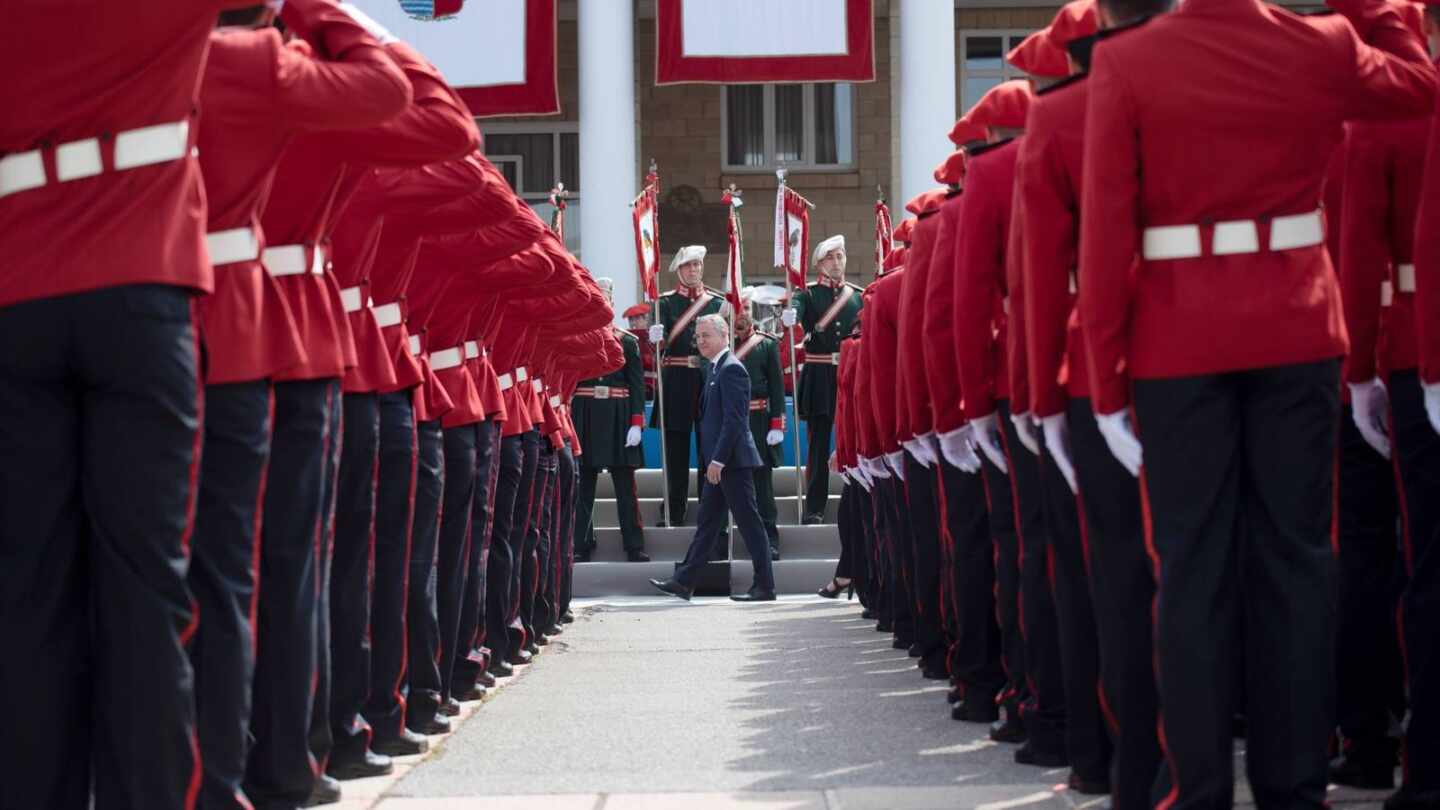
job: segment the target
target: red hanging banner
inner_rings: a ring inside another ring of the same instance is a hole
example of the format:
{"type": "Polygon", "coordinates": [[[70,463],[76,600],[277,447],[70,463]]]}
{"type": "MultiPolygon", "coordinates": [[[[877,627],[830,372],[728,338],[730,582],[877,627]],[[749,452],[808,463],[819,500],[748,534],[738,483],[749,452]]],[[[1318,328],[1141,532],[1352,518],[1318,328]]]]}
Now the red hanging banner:
{"type": "Polygon", "coordinates": [[[733,83],[866,82],[875,80],[873,6],[871,0],[656,0],[656,84],[697,83],[728,84],[733,83]]]}
{"type": "Polygon", "coordinates": [[[658,177],[652,172],[647,178],[646,186],[632,204],[632,218],[634,229],[638,272],[644,289],[645,300],[653,302],[659,298],[657,275],[660,267],[660,249],[658,237],[658,177]]]}
{"type": "Polygon", "coordinates": [[[774,266],[786,268],[788,282],[791,287],[803,289],[808,278],[809,244],[809,210],[812,206],[806,199],[786,186],[782,181],[777,190],[775,229],[774,266]]]}
{"type": "Polygon", "coordinates": [[[876,220],[875,235],[875,273],[877,278],[883,274],[886,259],[888,259],[893,250],[893,243],[891,219],[889,209],[882,198],[875,203],[875,216],[876,220]]]}

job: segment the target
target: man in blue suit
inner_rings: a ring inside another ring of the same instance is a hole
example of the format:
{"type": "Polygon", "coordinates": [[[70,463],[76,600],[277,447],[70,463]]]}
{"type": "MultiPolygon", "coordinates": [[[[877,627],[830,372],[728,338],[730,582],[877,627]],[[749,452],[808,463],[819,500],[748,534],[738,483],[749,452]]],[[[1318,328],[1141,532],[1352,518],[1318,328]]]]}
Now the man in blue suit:
{"type": "Polygon", "coordinates": [[[698,319],[696,329],[697,348],[710,365],[703,387],[698,438],[702,464],[705,468],[706,485],[702,487],[696,533],[686,555],[671,579],[650,581],[661,591],[689,601],[693,592],[694,581],[723,529],[727,508],[734,514],[755,568],[754,580],[747,594],[730,597],[737,602],[772,601],[776,598],[767,535],[757,507],[752,471],[763,464],[749,429],[750,380],[743,364],[731,353],[727,324],[721,316],[711,314],[698,319]]]}

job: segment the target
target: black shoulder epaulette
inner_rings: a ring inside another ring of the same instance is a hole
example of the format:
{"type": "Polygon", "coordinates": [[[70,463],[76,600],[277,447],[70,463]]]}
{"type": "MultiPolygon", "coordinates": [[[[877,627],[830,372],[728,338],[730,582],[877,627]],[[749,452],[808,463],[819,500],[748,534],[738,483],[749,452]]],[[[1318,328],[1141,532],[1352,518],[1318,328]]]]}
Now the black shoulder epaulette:
{"type": "Polygon", "coordinates": [[[1084,73],[1077,73],[1035,92],[1037,97],[1046,95],[1063,88],[1072,86],[1087,78],[1088,74],[1084,73]]]}
{"type": "Polygon", "coordinates": [[[986,143],[973,149],[968,150],[968,157],[974,158],[1005,145],[1014,140],[1013,136],[998,141],[986,143]]]}

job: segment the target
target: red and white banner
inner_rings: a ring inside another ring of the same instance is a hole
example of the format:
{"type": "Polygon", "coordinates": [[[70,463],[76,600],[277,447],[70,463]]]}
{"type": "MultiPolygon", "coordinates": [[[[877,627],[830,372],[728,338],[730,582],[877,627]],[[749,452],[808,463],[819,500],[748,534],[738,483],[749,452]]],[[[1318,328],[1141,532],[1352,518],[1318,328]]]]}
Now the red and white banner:
{"type": "Polygon", "coordinates": [[[656,84],[699,83],[726,84],[734,83],[867,82],[875,79],[873,0],[656,0],[656,84]]]}
{"type": "Polygon", "coordinates": [[[774,267],[786,269],[788,286],[803,290],[808,276],[809,231],[809,214],[810,202],[782,183],[777,189],[775,221],[774,267]]]}
{"type": "Polygon", "coordinates": [[[632,217],[634,228],[637,262],[637,267],[647,301],[656,301],[659,295],[657,278],[660,266],[660,249],[658,237],[658,178],[653,173],[648,176],[645,188],[632,204],[632,217]]]}
{"type": "Polygon", "coordinates": [[[876,226],[875,233],[875,273],[877,278],[883,274],[885,261],[893,251],[893,232],[889,209],[883,200],[877,200],[875,207],[876,226]]]}
{"type": "Polygon", "coordinates": [[[416,48],[441,71],[477,117],[556,114],[560,111],[557,81],[556,34],[556,0],[350,0],[401,40],[416,48]]]}
{"type": "Polygon", "coordinates": [[[722,200],[729,208],[727,223],[727,238],[728,246],[726,284],[726,297],[732,307],[732,313],[739,313],[741,309],[741,292],[743,288],[742,270],[743,262],[742,248],[743,236],[739,219],[739,209],[742,203],[738,192],[727,191],[722,194],[722,200]]]}

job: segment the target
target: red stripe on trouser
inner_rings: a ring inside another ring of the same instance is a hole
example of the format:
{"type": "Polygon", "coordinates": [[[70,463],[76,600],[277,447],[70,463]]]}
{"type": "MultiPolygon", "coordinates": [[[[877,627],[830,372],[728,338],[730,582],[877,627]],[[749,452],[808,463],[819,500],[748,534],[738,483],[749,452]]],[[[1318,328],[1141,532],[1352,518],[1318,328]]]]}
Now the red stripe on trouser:
{"type": "MultiPolygon", "coordinates": [[[[1143,466],[1139,475],[1139,483],[1143,525],[1146,551],[1151,561],[1157,591],[1152,599],[1152,634],[1156,636],[1152,656],[1152,660],[1158,685],[1160,674],[1157,609],[1162,585],[1161,564],[1154,540],[1154,532],[1147,478],[1143,466]]],[[[1156,806],[1155,810],[1168,810],[1178,799],[1180,786],[1177,769],[1170,753],[1164,726],[1163,708],[1157,705],[1157,737],[1171,775],[1172,787],[1156,806]]]]}
{"type": "MultiPolygon", "coordinates": [[[[252,658],[258,655],[258,607],[260,588],[263,518],[263,506],[267,484],[269,463],[268,459],[266,464],[262,466],[255,506],[253,527],[252,568],[252,593],[248,614],[248,621],[251,632],[252,658]]],[[[267,389],[268,409],[267,448],[273,440],[275,409],[275,396],[273,383],[267,389]]]]}
{"type": "MultiPolygon", "coordinates": [[[[1087,522],[1083,500],[1077,490],[1075,497],[1082,549],[1087,578],[1092,578],[1091,570],[1092,564],[1087,522]]],[[[1118,736],[1121,729],[1121,725],[1111,706],[1102,680],[1097,680],[1096,689],[1100,708],[1113,732],[1118,736]]]]}
{"type": "MultiPolygon", "coordinates": [[[[199,370],[202,354],[200,331],[197,324],[195,300],[190,301],[190,318],[196,368],[195,382],[196,388],[195,398],[197,425],[192,446],[192,458],[188,472],[185,527],[181,536],[181,550],[186,560],[191,559],[190,542],[193,531],[197,506],[199,475],[204,433],[204,382],[199,370]]],[[[193,763],[184,801],[184,810],[194,810],[202,783],[203,765],[196,727],[192,720],[187,732],[193,763]]],[[[199,606],[192,597],[190,601],[191,615],[189,623],[182,631],[179,639],[182,647],[188,644],[199,625],[199,606]]]]}
{"type": "MultiPolygon", "coordinates": [[[[1414,557],[1407,495],[1399,462],[1399,453],[1397,448],[1391,452],[1392,465],[1396,486],[1397,502],[1400,514],[1402,545],[1407,582],[1414,579],[1414,557]]],[[[1407,678],[1410,672],[1409,653],[1405,631],[1403,599],[1396,599],[1396,623],[1398,644],[1402,659],[1402,666],[1407,678]]],[[[1409,756],[1404,746],[1402,737],[1402,754],[1400,758],[1402,773],[1402,783],[1408,783],[1410,779],[1409,756]]],[[[1391,436],[1394,435],[1392,422],[1391,436]]]]}
{"type": "MultiPolygon", "coordinates": [[[[317,604],[323,592],[323,573],[320,569],[320,559],[330,559],[333,554],[333,541],[327,548],[326,537],[333,537],[333,525],[328,523],[325,516],[334,514],[333,500],[331,504],[322,504],[322,510],[316,519],[315,537],[316,563],[315,592],[317,604]]],[[[332,439],[337,445],[341,440],[341,425],[331,421],[336,412],[334,400],[336,387],[331,383],[325,387],[324,435],[322,440],[321,469],[323,475],[327,469],[332,450],[332,439]]],[[[313,773],[318,778],[328,764],[328,753],[324,761],[319,761],[313,756],[309,758],[313,773]]],[[[318,666],[312,673],[310,692],[312,702],[318,690],[320,674],[318,666]]],[[[338,497],[338,462],[334,466],[335,472],[330,482],[332,497],[338,497]]],[[[367,750],[369,745],[370,730],[366,724],[367,750]]]]}
{"type": "MultiPolygon", "coordinates": [[[[1017,618],[1022,641],[1028,641],[1023,593],[1024,585],[1024,569],[1026,548],[1022,525],[1021,510],[1021,501],[1016,480],[1014,458],[1005,431],[1001,429],[997,431],[1009,471],[1007,475],[1012,497],[1012,512],[1015,526],[1017,563],[1016,570],[1017,596],[1016,602],[1017,618]]],[[[1032,698],[1040,693],[1027,666],[1023,675],[1032,698]]],[[[1053,563],[1049,567],[1053,593],[1053,563]]],[[[1019,707],[1022,718],[1026,710],[1023,702],[1019,707]]]]}
{"type": "Polygon", "coordinates": [[[950,621],[951,611],[949,603],[950,591],[948,574],[953,570],[951,547],[952,541],[948,528],[948,509],[942,472],[939,465],[944,462],[937,461],[933,470],[935,478],[936,501],[938,508],[938,535],[940,543],[941,561],[941,573],[939,587],[939,603],[943,634],[950,621]]]}
{"type": "Polygon", "coordinates": [[[409,474],[408,499],[408,514],[404,524],[405,537],[404,554],[401,562],[402,586],[400,603],[401,617],[399,632],[401,646],[400,665],[397,670],[397,676],[392,688],[392,694],[399,708],[399,725],[403,730],[407,705],[401,687],[408,679],[408,610],[409,576],[413,537],[413,522],[417,484],[419,439],[418,426],[414,419],[412,410],[412,435],[409,474]]]}

